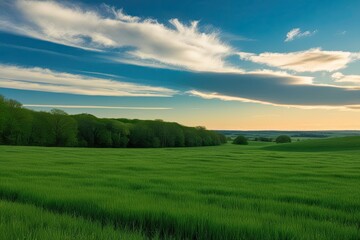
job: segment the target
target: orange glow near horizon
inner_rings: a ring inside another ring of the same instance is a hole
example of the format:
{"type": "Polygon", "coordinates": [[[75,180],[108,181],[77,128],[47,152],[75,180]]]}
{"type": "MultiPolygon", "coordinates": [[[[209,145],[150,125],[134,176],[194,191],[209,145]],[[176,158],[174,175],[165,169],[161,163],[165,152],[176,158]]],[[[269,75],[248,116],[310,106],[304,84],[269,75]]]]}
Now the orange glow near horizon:
{"type": "Polygon", "coordinates": [[[210,111],[202,113],[193,113],[193,119],[180,118],[172,119],[168,119],[171,121],[177,121],[185,125],[194,126],[204,126],[208,129],[235,130],[315,130],[360,130],[360,111],[354,110],[335,110],[313,109],[309,110],[293,108],[287,108],[268,106],[258,106],[256,107],[258,111],[255,111],[253,106],[251,112],[243,110],[241,110],[230,113],[225,109],[223,109],[216,111],[210,111]]]}

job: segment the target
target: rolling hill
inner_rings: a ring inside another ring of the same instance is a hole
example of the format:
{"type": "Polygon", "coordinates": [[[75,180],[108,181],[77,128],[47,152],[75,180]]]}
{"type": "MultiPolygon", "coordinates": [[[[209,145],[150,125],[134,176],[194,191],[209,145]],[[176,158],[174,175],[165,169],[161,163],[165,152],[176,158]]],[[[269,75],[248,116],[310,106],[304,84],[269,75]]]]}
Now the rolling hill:
{"type": "Polygon", "coordinates": [[[300,142],[273,145],[264,147],[264,150],[287,151],[305,152],[309,151],[313,152],[322,151],[335,151],[356,150],[360,150],[360,136],[353,136],[351,137],[345,137],[333,138],[319,139],[307,140],[300,142]]]}

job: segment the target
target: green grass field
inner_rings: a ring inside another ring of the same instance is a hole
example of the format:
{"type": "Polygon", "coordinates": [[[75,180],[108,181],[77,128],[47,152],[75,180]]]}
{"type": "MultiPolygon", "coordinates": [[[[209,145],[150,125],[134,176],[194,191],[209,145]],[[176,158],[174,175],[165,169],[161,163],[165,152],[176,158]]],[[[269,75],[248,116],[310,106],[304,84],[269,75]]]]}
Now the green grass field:
{"type": "Polygon", "coordinates": [[[28,204],[24,204],[5,201],[0,201],[0,227],[1,239],[30,239],[34,240],[39,239],[63,240],[64,239],[90,240],[101,239],[143,239],[143,236],[139,233],[134,233],[116,230],[111,226],[103,226],[98,222],[91,222],[79,217],[74,217],[64,214],[53,213],[37,207],[28,204]]]}
{"type": "Polygon", "coordinates": [[[0,146],[0,234],[7,239],[141,239],[147,238],[176,239],[354,239],[360,239],[360,149],[355,147],[348,151],[334,151],[334,146],[323,148],[321,152],[299,152],[284,144],[280,151],[266,149],[269,144],[251,143],[247,147],[229,144],[213,147],[146,149],[101,149],[22,147],[0,146]]]}
{"type": "Polygon", "coordinates": [[[280,144],[272,145],[265,148],[268,150],[285,151],[308,152],[336,151],[360,150],[360,136],[353,136],[351,137],[328,138],[322,139],[313,139],[300,142],[291,143],[287,144],[280,144]]]}

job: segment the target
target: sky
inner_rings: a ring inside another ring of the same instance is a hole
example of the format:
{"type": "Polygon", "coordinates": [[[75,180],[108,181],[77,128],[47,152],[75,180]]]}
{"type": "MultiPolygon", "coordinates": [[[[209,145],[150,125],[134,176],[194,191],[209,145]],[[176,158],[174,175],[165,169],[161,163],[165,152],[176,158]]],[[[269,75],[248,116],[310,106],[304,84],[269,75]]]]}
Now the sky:
{"type": "Polygon", "coordinates": [[[180,1],[100,0],[79,1],[0,0],[0,95],[20,101],[25,107],[39,111],[48,111],[53,108],[63,109],[70,114],[89,113],[99,117],[114,118],[161,119],[168,121],[175,121],[188,126],[204,126],[209,129],[244,130],[360,130],[360,17],[360,1],[314,1],[256,0],[242,1],[184,0],[180,1]]]}

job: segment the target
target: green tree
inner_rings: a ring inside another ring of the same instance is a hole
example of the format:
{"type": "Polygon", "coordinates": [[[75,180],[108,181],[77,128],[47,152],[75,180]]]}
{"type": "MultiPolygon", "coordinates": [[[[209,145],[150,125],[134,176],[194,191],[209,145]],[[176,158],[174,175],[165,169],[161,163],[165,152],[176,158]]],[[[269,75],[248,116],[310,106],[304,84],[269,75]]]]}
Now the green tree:
{"type": "Polygon", "coordinates": [[[77,122],[71,116],[67,115],[67,113],[61,110],[57,109],[52,109],[50,112],[52,116],[51,120],[52,126],[52,133],[54,134],[55,140],[54,145],[57,146],[75,146],[77,143],[77,131],[78,133],[77,122]]]}
{"type": "Polygon", "coordinates": [[[53,109],[49,112],[36,112],[22,107],[21,103],[11,99],[7,99],[0,95],[0,144],[27,145],[52,146],[71,146],[94,147],[172,147],[195,146],[203,146],[218,145],[226,142],[225,136],[216,132],[207,130],[203,127],[186,127],[176,123],[159,120],[152,121],[148,120],[128,119],[101,119],[89,114],[82,114],[70,116],[64,111],[57,109],[53,109]]]}
{"type": "Polygon", "coordinates": [[[0,96],[0,144],[2,144],[4,143],[3,136],[5,128],[6,118],[7,120],[8,114],[5,99],[5,97],[1,95],[0,96]]]}
{"type": "Polygon", "coordinates": [[[248,141],[246,137],[241,135],[239,135],[233,140],[233,144],[244,145],[248,145],[248,141]]]}
{"type": "Polygon", "coordinates": [[[149,123],[144,121],[145,122],[140,122],[133,125],[130,131],[130,140],[129,145],[132,147],[160,147],[160,140],[159,138],[155,136],[154,130],[150,127],[149,123]]]}
{"type": "Polygon", "coordinates": [[[289,136],[285,135],[282,135],[278,136],[275,140],[276,143],[291,143],[291,138],[289,136]]]}
{"type": "Polygon", "coordinates": [[[201,137],[197,135],[197,133],[196,129],[187,127],[185,127],[184,130],[185,146],[187,147],[191,147],[200,146],[202,142],[202,141],[201,137]]]}
{"type": "Polygon", "coordinates": [[[81,114],[77,115],[74,115],[74,119],[77,121],[78,129],[78,142],[80,146],[85,147],[97,147],[97,140],[98,136],[100,133],[100,127],[98,123],[99,119],[98,119],[94,116],[90,114],[81,114]]]}
{"type": "Polygon", "coordinates": [[[130,133],[128,124],[121,122],[117,120],[108,120],[107,123],[107,128],[111,133],[112,143],[112,147],[117,147],[115,148],[122,147],[127,147],[129,140],[129,135],[130,133]]]}
{"type": "Polygon", "coordinates": [[[96,145],[97,147],[101,147],[105,148],[108,147],[112,147],[113,145],[112,137],[112,133],[107,129],[105,125],[101,125],[101,126],[98,133],[96,137],[96,145]]]}
{"type": "Polygon", "coordinates": [[[46,112],[33,112],[33,117],[31,133],[30,138],[30,145],[45,146],[54,146],[55,144],[55,136],[53,131],[52,130],[52,116],[50,113],[46,112]]]}
{"type": "Polygon", "coordinates": [[[14,100],[5,100],[5,117],[2,124],[3,125],[2,136],[2,140],[5,144],[16,145],[29,145],[29,138],[31,133],[32,115],[32,111],[25,109],[23,109],[21,103],[14,100]]]}

